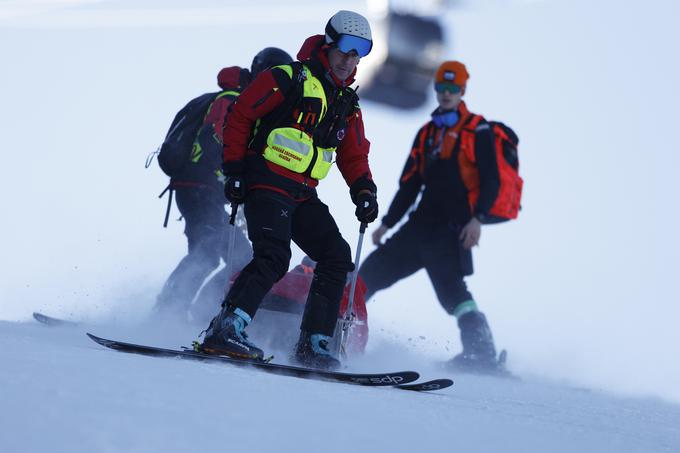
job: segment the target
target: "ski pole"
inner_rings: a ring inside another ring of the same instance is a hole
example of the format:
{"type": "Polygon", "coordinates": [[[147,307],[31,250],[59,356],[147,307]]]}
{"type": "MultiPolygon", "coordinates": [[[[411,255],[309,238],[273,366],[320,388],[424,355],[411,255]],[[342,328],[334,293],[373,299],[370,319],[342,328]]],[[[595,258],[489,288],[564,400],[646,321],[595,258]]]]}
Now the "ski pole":
{"type": "Polygon", "coordinates": [[[232,227],[231,227],[229,243],[228,245],[227,260],[225,264],[226,269],[226,273],[228,281],[230,281],[232,272],[233,257],[235,237],[236,230],[235,219],[237,214],[238,208],[238,203],[231,203],[231,211],[229,223],[232,227]]]}
{"type": "Polygon", "coordinates": [[[354,303],[354,299],[359,267],[360,263],[361,251],[364,236],[367,226],[367,222],[361,222],[360,228],[360,232],[357,246],[355,264],[355,268],[352,275],[348,303],[342,325],[341,345],[340,346],[341,351],[345,351],[347,339],[349,334],[349,330],[354,320],[354,316],[352,312],[354,303]]]}

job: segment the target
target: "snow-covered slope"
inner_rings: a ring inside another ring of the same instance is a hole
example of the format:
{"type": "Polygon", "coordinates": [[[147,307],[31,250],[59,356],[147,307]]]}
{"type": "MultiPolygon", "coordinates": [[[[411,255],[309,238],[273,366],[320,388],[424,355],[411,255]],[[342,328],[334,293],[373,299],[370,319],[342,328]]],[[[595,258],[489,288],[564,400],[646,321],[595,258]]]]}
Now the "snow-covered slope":
{"type": "MultiPolygon", "coordinates": [[[[401,451],[679,451],[680,312],[675,285],[680,248],[675,180],[680,160],[674,136],[680,68],[676,58],[678,3],[671,0],[637,2],[570,0],[465,1],[444,16],[451,46],[447,56],[465,60],[472,75],[466,99],[471,109],[512,125],[520,135],[521,168],[527,184],[519,221],[485,228],[469,286],[491,322],[498,345],[510,350],[510,367],[525,378],[520,382],[454,376],[457,385],[441,394],[418,395],[261,375],[247,370],[122,355],[99,347],[84,336],[84,328],[49,330],[29,322],[32,310],[86,321],[96,334],[175,347],[193,340],[202,327],[144,323],[157,290],[186,249],[180,221],[161,229],[165,203],[156,198],[167,182],[155,164],[145,171],[143,158],[157,147],[177,109],[195,95],[215,89],[215,76],[222,65],[248,65],[258,49],[275,44],[294,54],[305,36],[321,32],[326,19],[339,8],[362,10],[365,2],[222,2],[207,0],[193,2],[191,9],[181,2],[79,0],[58,2],[6,2],[0,5],[0,139],[4,164],[0,167],[0,195],[2,203],[0,279],[0,451],[180,451],[243,447],[250,451],[344,451],[354,445],[401,451]]],[[[460,349],[455,322],[440,309],[424,272],[377,295],[369,307],[371,334],[368,356],[349,365],[355,369],[416,368],[427,378],[440,376],[431,364],[448,358],[460,349]]],[[[414,134],[434,105],[406,114],[363,102],[367,133],[372,142],[371,161],[383,211],[389,203],[414,134]]],[[[319,190],[354,248],[358,230],[345,184],[335,171],[319,190]]]]}
{"type": "MultiPolygon", "coordinates": [[[[675,452],[680,444],[680,408],[657,400],[622,399],[594,390],[566,386],[530,378],[521,381],[456,376],[454,387],[437,393],[417,394],[390,389],[361,387],[275,376],[247,369],[169,359],[156,359],[120,353],[100,347],[84,336],[84,328],[49,328],[33,323],[0,322],[0,363],[4,363],[0,376],[2,397],[0,449],[5,452],[186,452],[190,451],[305,452],[387,451],[396,452],[473,452],[675,452]]],[[[103,335],[118,335],[134,341],[154,341],[165,346],[179,346],[167,332],[151,332],[146,328],[99,325],[86,327],[103,335]]],[[[390,368],[418,368],[426,378],[442,375],[410,354],[392,355],[390,368]]],[[[381,351],[373,351],[358,368],[388,367],[381,351]]]]}

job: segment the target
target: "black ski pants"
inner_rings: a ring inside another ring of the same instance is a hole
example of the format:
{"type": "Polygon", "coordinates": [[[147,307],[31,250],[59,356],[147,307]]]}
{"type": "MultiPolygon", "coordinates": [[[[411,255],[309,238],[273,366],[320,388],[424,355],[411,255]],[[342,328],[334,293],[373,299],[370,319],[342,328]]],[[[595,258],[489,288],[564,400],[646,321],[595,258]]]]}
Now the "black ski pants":
{"type": "Polygon", "coordinates": [[[294,241],[317,264],[302,320],[301,329],[311,333],[320,333],[332,337],[336,325],[340,302],[346,281],[347,273],[353,270],[350,247],[342,237],[336,224],[327,207],[314,193],[312,197],[301,202],[274,191],[261,189],[249,191],[244,207],[248,226],[248,234],[253,246],[253,259],[245,266],[225,299],[225,303],[239,308],[254,317],[262,300],[274,284],[284,276],[288,270],[291,257],[290,242],[294,241]]]}
{"type": "MultiPolygon", "coordinates": [[[[180,187],[175,190],[176,202],[185,222],[184,232],[188,241],[188,254],[183,257],[169,277],[157,299],[157,308],[161,310],[186,311],[206,279],[220,265],[220,258],[227,259],[230,238],[229,231],[228,216],[224,208],[224,197],[222,193],[202,188],[180,187]]],[[[224,296],[224,291],[228,283],[228,278],[220,274],[217,281],[209,281],[199,297],[211,301],[210,311],[214,311],[224,296]]],[[[251,247],[243,232],[237,229],[235,236],[234,252],[232,270],[238,270],[251,258],[251,247]]],[[[197,299],[197,305],[206,303],[197,299]]]]}
{"type": "Polygon", "coordinates": [[[457,227],[445,224],[426,224],[409,221],[397,232],[368,256],[361,266],[359,272],[367,287],[366,301],[378,291],[384,289],[424,268],[429,276],[441,306],[452,315],[459,304],[473,298],[463,278],[473,272],[471,251],[463,249],[458,238],[460,232],[457,227]]]}

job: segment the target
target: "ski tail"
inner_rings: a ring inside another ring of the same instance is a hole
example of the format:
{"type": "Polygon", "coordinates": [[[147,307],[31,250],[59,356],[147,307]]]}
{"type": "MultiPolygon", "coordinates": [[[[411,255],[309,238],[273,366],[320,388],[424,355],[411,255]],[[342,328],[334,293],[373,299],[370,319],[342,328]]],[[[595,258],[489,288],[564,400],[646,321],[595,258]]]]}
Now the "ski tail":
{"type": "Polygon", "coordinates": [[[33,312],[32,316],[34,319],[42,324],[52,327],[59,326],[76,326],[79,324],[78,322],[61,319],[49,316],[39,312],[33,312]]]}

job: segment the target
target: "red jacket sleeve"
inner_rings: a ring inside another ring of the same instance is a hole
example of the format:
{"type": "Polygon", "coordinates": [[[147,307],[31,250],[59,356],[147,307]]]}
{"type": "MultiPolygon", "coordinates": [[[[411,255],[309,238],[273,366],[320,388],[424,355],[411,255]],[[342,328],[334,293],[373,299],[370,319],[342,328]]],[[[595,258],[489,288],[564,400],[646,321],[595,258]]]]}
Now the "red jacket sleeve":
{"type": "Polygon", "coordinates": [[[224,140],[223,159],[226,166],[236,163],[241,163],[245,157],[252,128],[257,119],[266,115],[283,102],[284,98],[272,73],[272,69],[261,73],[241,94],[233,104],[224,126],[223,135],[224,140]]]}
{"type": "Polygon", "coordinates": [[[337,150],[336,163],[347,184],[350,188],[353,196],[360,190],[367,189],[375,192],[375,185],[373,182],[368,160],[370,145],[364,134],[364,127],[361,112],[358,108],[349,119],[343,140],[339,144],[337,150]]]}

